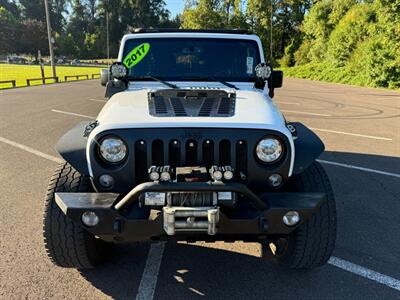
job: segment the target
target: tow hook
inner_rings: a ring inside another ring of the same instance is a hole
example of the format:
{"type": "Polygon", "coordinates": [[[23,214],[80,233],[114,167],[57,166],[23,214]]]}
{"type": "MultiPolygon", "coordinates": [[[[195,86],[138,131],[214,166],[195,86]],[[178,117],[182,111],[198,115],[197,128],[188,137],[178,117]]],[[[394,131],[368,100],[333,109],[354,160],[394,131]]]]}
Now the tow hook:
{"type": "Polygon", "coordinates": [[[262,217],[260,217],[259,221],[260,229],[261,231],[266,232],[267,232],[268,228],[268,224],[266,218],[262,217]]]}

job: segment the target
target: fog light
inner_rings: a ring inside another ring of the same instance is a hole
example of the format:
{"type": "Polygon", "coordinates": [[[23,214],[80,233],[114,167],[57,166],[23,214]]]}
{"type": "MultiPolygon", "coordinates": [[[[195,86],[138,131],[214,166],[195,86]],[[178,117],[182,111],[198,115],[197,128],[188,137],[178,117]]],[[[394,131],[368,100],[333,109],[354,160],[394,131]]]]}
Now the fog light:
{"type": "Polygon", "coordinates": [[[95,212],[91,211],[87,211],[83,213],[81,217],[82,222],[85,226],[92,227],[96,226],[99,222],[99,217],[97,216],[95,212]]]}
{"type": "Polygon", "coordinates": [[[217,170],[218,171],[214,171],[213,174],[213,179],[217,181],[221,180],[223,177],[223,175],[221,171],[217,170]]]}
{"type": "Polygon", "coordinates": [[[232,179],[234,175],[232,171],[228,170],[224,172],[224,179],[229,180],[231,180],[232,179]]]}
{"type": "Polygon", "coordinates": [[[271,175],[270,175],[268,179],[271,186],[274,187],[279,187],[282,183],[282,176],[279,174],[273,174],[271,175]]]}
{"type": "Polygon", "coordinates": [[[283,217],[283,223],[288,226],[293,226],[299,223],[300,219],[300,216],[298,212],[296,211],[288,211],[283,217]]]}
{"type": "Polygon", "coordinates": [[[113,177],[107,174],[104,174],[99,177],[99,182],[102,187],[107,188],[111,188],[113,186],[114,182],[114,181],[113,177]]]}
{"type": "Polygon", "coordinates": [[[154,171],[152,172],[151,172],[149,176],[150,178],[150,180],[155,181],[157,181],[160,177],[159,173],[154,171]]]}
{"type": "Polygon", "coordinates": [[[160,178],[161,181],[170,181],[171,177],[170,173],[168,172],[162,172],[160,178]]]}

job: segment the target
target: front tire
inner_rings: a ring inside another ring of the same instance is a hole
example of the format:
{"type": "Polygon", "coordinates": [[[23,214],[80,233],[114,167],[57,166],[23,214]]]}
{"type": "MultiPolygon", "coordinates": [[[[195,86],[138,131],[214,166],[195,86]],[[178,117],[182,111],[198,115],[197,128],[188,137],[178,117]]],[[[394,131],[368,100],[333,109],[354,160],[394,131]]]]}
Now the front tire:
{"type": "Polygon", "coordinates": [[[48,256],[55,265],[63,267],[82,269],[92,268],[105,259],[109,245],[103,241],[96,238],[80,226],[74,223],[68,218],[64,214],[55,202],[55,192],[92,192],[92,186],[88,177],[81,174],[65,161],[58,166],[50,180],[45,199],[43,226],[44,244],[48,256]]]}
{"type": "Polygon", "coordinates": [[[327,175],[322,167],[319,163],[315,162],[310,166],[304,172],[294,177],[291,183],[291,192],[321,192],[325,193],[327,198],[314,216],[286,237],[281,237],[262,244],[262,255],[267,258],[279,264],[292,269],[310,269],[324,265],[330,257],[333,251],[335,245],[337,220],[336,219],[336,208],[334,194],[327,175]]]}

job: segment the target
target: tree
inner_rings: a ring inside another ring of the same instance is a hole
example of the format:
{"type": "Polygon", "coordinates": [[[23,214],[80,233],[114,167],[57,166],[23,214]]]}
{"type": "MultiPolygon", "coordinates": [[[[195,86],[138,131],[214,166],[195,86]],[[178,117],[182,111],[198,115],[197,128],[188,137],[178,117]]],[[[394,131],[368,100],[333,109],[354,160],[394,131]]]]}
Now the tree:
{"type": "Polygon", "coordinates": [[[2,7],[7,11],[14,17],[17,19],[20,17],[21,12],[19,7],[14,1],[6,0],[0,0],[0,7],[2,7]]]}
{"type": "Polygon", "coordinates": [[[11,52],[18,52],[15,43],[17,37],[16,33],[20,24],[15,16],[8,10],[4,7],[0,5],[0,26],[1,30],[0,31],[0,54],[7,54],[11,52]]]}
{"type": "Polygon", "coordinates": [[[222,1],[218,0],[200,0],[197,2],[186,2],[186,6],[182,15],[182,28],[199,29],[203,29],[207,28],[212,29],[224,28],[226,21],[226,17],[224,18],[223,8],[222,1]]]}
{"type": "Polygon", "coordinates": [[[72,42],[75,46],[74,53],[68,53],[80,57],[84,57],[86,53],[85,40],[85,36],[88,31],[89,25],[89,13],[86,7],[83,2],[84,1],[78,0],[73,0],[72,5],[72,14],[66,29],[66,34],[62,36],[65,38],[72,39],[72,42]]]}
{"type": "Polygon", "coordinates": [[[353,5],[357,3],[357,0],[320,0],[314,4],[306,16],[302,25],[302,31],[304,35],[302,44],[296,54],[297,60],[305,63],[312,61],[315,62],[320,62],[324,60],[328,49],[328,41],[331,33],[340,20],[353,5]]]}
{"type": "Polygon", "coordinates": [[[311,0],[249,0],[245,1],[241,0],[187,0],[184,12],[182,18],[182,28],[234,28],[249,29],[260,36],[265,49],[270,49],[270,40],[271,30],[273,35],[273,48],[274,56],[278,58],[283,55],[288,45],[292,46],[290,49],[291,60],[294,60],[294,54],[301,42],[300,33],[300,27],[305,14],[311,5],[311,0]],[[273,25],[271,29],[271,12],[273,25]]]}
{"type": "MultiPolygon", "coordinates": [[[[25,19],[37,20],[46,23],[44,0],[19,0],[22,9],[22,13],[25,19]]],[[[65,19],[63,14],[66,12],[66,0],[49,0],[50,20],[51,18],[52,29],[57,32],[62,32],[63,28],[65,24],[65,19]]]]}
{"type": "MultiPolygon", "coordinates": [[[[269,51],[271,43],[270,44],[271,28],[271,3],[273,9],[276,8],[276,1],[270,0],[248,0],[246,13],[248,21],[250,25],[250,29],[259,36],[263,44],[264,49],[266,53],[266,57],[267,61],[271,55],[270,51],[269,51]]],[[[275,40],[276,32],[274,32],[274,36],[273,40],[275,40]]],[[[277,44],[273,42],[273,46],[277,44]]],[[[272,20],[275,21],[275,18],[272,20]]]]}
{"type": "Polygon", "coordinates": [[[294,54],[300,45],[301,43],[301,31],[300,29],[306,13],[310,8],[311,4],[311,0],[282,0],[276,2],[276,6],[274,10],[274,20],[273,24],[274,38],[274,53],[276,57],[281,57],[285,54],[288,60],[289,66],[294,63],[294,54]]]}
{"type": "Polygon", "coordinates": [[[48,42],[46,30],[46,24],[41,21],[31,19],[27,19],[22,22],[22,26],[19,27],[18,33],[20,53],[29,54],[34,55],[37,59],[37,54],[39,49],[43,55],[48,55],[48,42]]]}

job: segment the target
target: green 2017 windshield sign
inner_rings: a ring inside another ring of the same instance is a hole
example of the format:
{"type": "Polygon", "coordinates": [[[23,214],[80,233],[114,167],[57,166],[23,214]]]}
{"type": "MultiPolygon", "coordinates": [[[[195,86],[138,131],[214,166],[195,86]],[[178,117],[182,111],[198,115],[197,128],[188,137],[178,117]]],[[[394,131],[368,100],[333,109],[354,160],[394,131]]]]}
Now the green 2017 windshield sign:
{"type": "Polygon", "coordinates": [[[136,47],[124,58],[123,63],[127,68],[130,68],[134,66],[140,62],[147,54],[150,48],[150,44],[148,43],[144,43],[136,47]]]}

